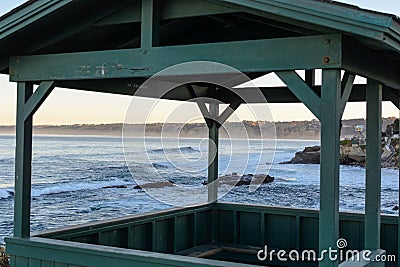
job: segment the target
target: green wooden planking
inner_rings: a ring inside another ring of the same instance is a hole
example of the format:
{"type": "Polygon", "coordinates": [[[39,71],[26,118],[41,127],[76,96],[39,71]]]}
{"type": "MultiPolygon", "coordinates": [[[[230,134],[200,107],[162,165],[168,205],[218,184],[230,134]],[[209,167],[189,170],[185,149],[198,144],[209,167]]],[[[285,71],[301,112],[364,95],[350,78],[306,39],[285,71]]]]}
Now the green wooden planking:
{"type": "Polygon", "coordinates": [[[141,250],[151,251],[152,249],[152,225],[151,223],[147,223],[145,224],[132,226],[131,229],[132,229],[132,233],[129,237],[129,241],[132,241],[132,245],[129,248],[141,250]]]}
{"type": "MultiPolygon", "coordinates": [[[[398,37],[398,30],[393,22],[392,16],[364,11],[352,8],[347,8],[326,3],[314,1],[298,0],[294,1],[284,0],[265,1],[263,2],[251,0],[235,0],[213,1],[203,1],[217,4],[210,8],[211,12],[218,9],[231,9],[243,12],[247,12],[267,17],[271,17],[283,21],[291,21],[296,20],[298,24],[304,23],[308,26],[316,28],[320,32],[335,29],[344,32],[373,39],[383,43],[389,43],[389,41],[398,37]],[[385,33],[392,36],[390,38],[383,39],[385,33]]],[[[12,29],[17,28],[21,25],[25,26],[31,22],[40,18],[34,16],[27,22],[18,18],[22,15],[20,12],[4,21],[10,20],[15,21],[13,24],[7,23],[0,24],[0,30],[7,26],[12,29]]],[[[43,5],[44,1],[40,1],[42,5],[47,8],[38,9],[37,14],[43,17],[52,11],[47,6],[56,6],[55,2],[61,6],[68,4],[71,1],[54,1],[46,1],[47,5],[43,5]]],[[[179,9],[184,10],[204,10],[206,5],[203,3],[200,7],[195,5],[182,4],[177,1],[172,1],[178,3],[179,9]]],[[[34,5],[30,5],[23,10],[31,9],[34,5]]],[[[133,8],[132,13],[139,17],[133,8]]],[[[200,14],[190,14],[190,16],[195,16],[200,14]]],[[[118,23],[126,23],[123,20],[118,23]]]]}
{"type": "Polygon", "coordinates": [[[343,238],[347,240],[347,244],[348,244],[346,248],[352,250],[357,249],[364,248],[364,222],[360,221],[345,220],[341,220],[340,223],[340,238],[343,238]]]}
{"type": "Polygon", "coordinates": [[[344,38],[343,41],[343,68],[361,76],[371,78],[377,80],[386,85],[388,85],[398,89],[400,88],[400,77],[397,71],[400,67],[399,61],[395,60],[390,55],[382,54],[377,51],[355,41],[344,38]]]}
{"type": "Polygon", "coordinates": [[[18,267],[29,267],[29,258],[27,257],[16,257],[15,266],[18,267]]]}
{"type": "MultiPolygon", "coordinates": [[[[345,32],[362,37],[370,38],[387,45],[394,45],[393,49],[398,49],[398,45],[394,44],[383,38],[384,35],[393,24],[393,17],[389,15],[368,12],[351,8],[346,8],[342,6],[333,5],[327,2],[302,0],[279,0],[265,1],[243,0],[221,0],[228,6],[239,8],[244,11],[261,15],[263,11],[266,16],[273,17],[278,20],[290,23],[296,22],[297,26],[304,24],[304,27],[313,29],[322,32],[331,31],[334,29],[341,32],[345,32]]],[[[392,37],[398,38],[395,31],[392,37]]]]}
{"type": "MultiPolygon", "coordinates": [[[[10,80],[15,81],[70,80],[148,77],[166,68],[176,64],[193,61],[210,61],[222,63],[233,67],[243,72],[263,72],[283,70],[291,70],[309,68],[336,68],[341,66],[341,35],[319,35],[317,36],[244,41],[164,47],[155,47],[144,51],[140,49],[132,49],[46,55],[40,55],[21,57],[15,57],[10,60],[10,80]],[[326,57],[330,58],[330,62],[323,62],[326,57]],[[268,60],[259,56],[266,55],[268,60]]],[[[188,68],[184,74],[198,74],[198,69],[188,68]]],[[[209,73],[220,73],[221,69],[208,69],[209,73]]]]}
{"type": "Polygon", "coordinates": [[[295,222],[295,217],[293,216],[282,215],[266,214],[265,225],[266,223],[266,243],[270,248],[279,249],[287,249],[288,251],[295,248],[295,243],[291,242],[291,235],[293,230],[293,226],[295,222]]]}
{"type": "Polygon", "coordinates": [[[384,251],[385,250],[387,255],[397,255],[397,259],[399,259],[398,254],[399,245],[395,237],[399,234],[398,233],[397,225],[383,223],[381,229],[381,234],[380,232],[381,240],[381,247],[384,251]]]}
{"type": "Polygon", "coordinates": [[[232,217],[233,223],[232,221],[233,225],[233,241],[231,241],[235,244],[239,243],[238,242],[239,231],[238,227],[239,229],[238,217],[238,213],[237,211],[233,211],[233,217],[232,215],[233,219],[232,217]]]}
{"type": "MultiPolygon", "coordinates": [[[[181,18],[213,15],[230,13],[238,11],[231,8],[224,7],[220,5],[200,0],[183,1],[179,0],[169,0],[167,4],[162,5],[160,17],[161,19],[166,20],[181,18]]],[[[102,19],[95,24],[97,26],[112,25],[116,24],[129,23],[136,23],[141,21],[141,17],[139,3],[136,2],[131,5],[130,6],[102,19]]]]}
{"type": "Polygon", "coordinates": [[[142,214],[133,215],[118,219],[114,219],[101,222],[84,224],[85,225],[67,227],[61,230],[51,230],[40,235],[41,237],[62,239],[63,240],[69,240],[72,238],[79,238],[91,236],[94,240],[99,233],[134,226],[149,224],[151,229],[151,224],[158,220],[170,219],[179,216],[191,214],[197,212],[202,215],[204,211],[206,216],[212,217],[210,211],[212,206],[205,204],[201,204],[183,208],[173,208],[162,211],[144,213],[142,214]]]}
{"type": "Polygon", "coordinates": [[[41,260],[39,259],[29,258],[29,267],[41,267],[41,260]]]}
{"type": "MultiPolygon", "coordinates": [[[[21,41],[27,35],[18,33],[15,35],[19,36],[10,43],[16,43],[18,48],[13,47],[7,47],[8,42],[7,38],[13,35],[10,31],[5,33],[4,38],[6,48],[2,52],[3,56],[17,50],[19,51],[19,54],[34,54],[40,51],[46,50],[48,48],[52,49],[53,45],[56,44],[65,43],[65,39],[86,30],[96,23],[100,19],[108,14],[112,14],[117,10],[126,5],[129,0],[122,0],[111,4],[107,2],[98,3],[95,7],[91,6],[91,12],[85,12],[85,16],[80,16],[80,19],[71,21],[67,24],[63,23],[63,26],[57,28],[56,32],[48,29],[39,33],[36,32],[42,25],[46,25],[45,20],[39,20],[39,24],[35,24],[35,26],[24,24],[20,30],[30,32],[30,27],[33,27],[32,32],[35,32],[34,36],[34,38],[29,39],[29,46],[25,45],[23,46],[18,44],[25,43],[25,41],[21,41]]],[[[55,25],[60,21],[64,22],[60,15],[55,15],[50,12],[46,18],[47,19],[51,18],[51,24],[50,28],[55,25]],[[57,22],[53,22],[55,18],[57,22]]],[[[5,70],[8,66],[9,62],[8,58],[0,57],[0,69],[5,70]]],[[[62,6],[67,8],[66,13],[71,12],[71,5],[67,3],[65,0],[62,6]]],[[[74,7],[75,9],[74,14],[77,14],[76,10],[83,6],[79,3],[74,7]]],[[[60,12],[60,8],[56,8],[54,13],[60,12]]],[[[35,3],[40,2],[44,2],[42,1],[35,1],[35,3]]]]}
{"type": "Polygon", "coordinates": [[[64,263],[61,263],[55,262],[55,266],[53,267],[68,267],[68,264],[64,263]]]}
{"type": "Polygon", "coordinates": [[[47,260],[42,260],[41,265],[43,267],[55,267],[55,261],[47,260]]]}
{"type": "Polygon", "coordinates": [[[211,227],[212,219],[212,212],[210,211],[203,211],[201,212],[196,212],[196,241],[195,245],[201,245],[206,243],[211,242],[212,238],[212,225],[211,227]]]}
{"type": "Polygon", "coordinates": [[[315,230],[320,228],[319,227],[319,222],[318,218],[314,217],[305,216],[301,216],[300,219],[300,224],[299,243],[300,250],[309,250],[311,249],[315,251],[318,251],[319,246],[318,245],[319,235],[318,231],[315,230]]]}
{"type": "Polygon", "coordinates": [[[184,250],[193,247],[194,233],[195,235],[194,226],[194,215],[187,215],[183,216],[177,216],[175,222],[175,235],[174,240],[175,252],[184,250]]]}
{"type": "MultiPolygon", "coordinates": [[[[219,216],[218,223],[218,229],[219,235],[218,242],[227,243],[233,243],[233,232],[235,228],[238,229],[238,240],[243,245],[261,246],[265,243],[269,248],[286,249],[296,247],[295,232],[299,231],[298,235],[300,239],[299,249],[318,249],[318,211],[312,210],[292,209],[275,207],[233,204],[218,203],[210,206],[217,206],[219,216]],[[262,241],[261,232],[254,231],[258,226],[265,226],[266,239],[262,241]],[[243,240],[243,235],[251,234],[253,236],[247,240],[243,240]],[[260,225],[260,216],[265,216],[265,223],[260,225]],[[235,227],[233,217],[235,212],[237,217],[235,227]],[[300,220],[300,226],[296,225],[300,220]],[[249,228],[245,229],[249,223],[249,228]]],[[[183,230],[178,233],[180,240],[175,237],[173,241],[182,244],[191,242],[190,238],[193,237],[193,233],[188,230],[194,227],[193,220],[197,220],[196,227],[204,225],[210,227],[209,221],[211,221],[212,214],[211,210],[204,210],[202,211],[196,211],[196,216],[192,213],[176,216],[172,213],[170,219],[162,220],[161,226],[157,227],[155,233],[160,236],[171,235],[168,233],[181,229],[183,230]],[[181,237],[187,233],[190,237],[181,237]],[[177,223],[173,226],[174,218],[177,223]],[[165,221],[170,221],[166,225],[165,221]]],[[[340,237],[344,237],[348,240],[349,248],[354,248],[359,250],[363,249],[363,214],[340,213],[340,237]]],[[[382,221],[381,236],[383,249],[387,249],[390,253],[396,254],[398,248],[397,239],[397,218],[393,216],[383,216],[382,221]]],[[[68,261],[61,260],[59,255],[57,253],[49,258],[47,253],[46,260],[62,263],[93,266],[82,262],[68,261]]],[[[9,248],[11,255],[15,254],[25,257],[25,255],[17,254],[22,251],[14,249],[12,245],[7,247],[9,248]]],[[[142,233],[138,238],[149,238],[145,230],[141,229],[137,231],[142,233]]],[[[66,244],[76,244],[72,247],[84,248],[87,245],[66,242],[66,244]]],[[[210,231],[204,230],[210,241],[211,235],[210,231]]],[[[98,248],[95,246],[89,246],[93,249],[101,251],[104,247],[98,248]]],[[[36,252],[32,258],[36,259],[41,258],[36,252]]],[[[120,250],[119,253],[124,253],[132,250],[120,250]]],[[[175,214],[179,214],[179,209],[174,209],[175,214]]],[[[115,259],[114,265],[119,263],[119,259],[115,259]]],[[[106,248],[105,252],[112,250],[114,248],[106,248]]],[[[76,228],[76,231],[84,234],[84,232],[76,228]]],[[[196,230],[196,233],[201,234],[201,230],[196,230]]],[[[147,222],[141,225],[152,225],[147,222]]],[[[141,216],[134,217],[137,221],[141,216]]],[[[43,247],[37,244],[33,247],[43,247]]],[[[61,248],[62,253],[61,257],[65,254],[61,248]]],[[[161,254],[163,258],[167,254],[161,254]]],[[[199,241],[201,236],[197,236],[199,241]]],[[[161,247],[166,247],[162,243],[161,247]]],[[[152,216],[157,217],[156,213],[152,216]]],[[[157,222],[153,223],[156,227],[157,222]]],[[[10,239],[7,239],[7,245],[10,239]]],[[[113,258],[119,258],[114,255],[113,258]]],[[[245,260],[244,256],[241,260],[245,260]]]]}
{"type": "Polygon", "coordinates": [[[256,246],[262,246],[260,232],[254,229],[260,229],[260,217],[263,215],[259,213],[247,212],[238,212],[237,216],[238,232],[238,243],[243,245],[256,246]]]}
{"type": "Polygon", "coordinates": [[[10,266],[12,267],[16,267],[16,256],[14,255],[10,255],[10,266]]]}
{"type": "Polygon", "coordinates": [[[153,225],[153,242],[155,242],[153,245],[153,251],[158,252],[165,253],[169,253],[173,252],[174,240],[174,235],[173,231],[174,227],[173,219],[166,219],[168,220],[164,220],[156,221],[153,225]]]}
{"type": "Polygon", "coordinates": [[[0,23],[0,39],[13,34],[17,31],[25,27],[31,23],[40,19],[53,12],[58,9],[62,8],[72,2],[74,0],[53,0],[49,1],[42,0],[38,1],[34,1],[32,4],[21,10],[15,14],[4,19],[0,23]]]}
{"type": "Polygon", "coordinates": [[[235,267],[250,265],[243,265],[230,262],[224,262],[173,255],[149,252],[123,249],[75,243],[39,238],[22,239],[16,238],[8,238],[7,242],[10,253],[20,255],[17,257],[26,257],[45,258],[53,262],[82,265],[86,266],[107,267],[112,266],[127,267],[136,266],[140,267],[155,266],[161,266],[166,267],[170,266],[191,267],[200,266],[198,267],[215,266],[226,267],[230,266],[235,267]]]}
{"type": "Polygon", "coordinates": [[[110,241],[110,232],[108,231],[104,231],[106,232],[100,232],[99,235],[99,245],[105,245],[105,246],[109,245],[110,241]]]}
{"type": "MultiPolygon", "coordinates": [[[[340,146],[339,148],[340,134],[341,104],[341,91],[340,70],[323,70],[322,80],[321,101],[321,141],[320,186],[319,240],[319,251],[335,247],[339,236],[339,188],[340,146]]],[[[338,266],[338,261],[331,261],[326,258],[319,263],[319,267],[338,266]]]]}
{"type": "Polygon", "coordinates": [[[261,212],[260,215],[260,241],[261,245],[265,245],[266,243],[266,231],[265,222],[266,214],[263,212],[261,212]]]}
{"type": "Polygon", "coordinates": [[[26,121],[24,118],[24,108],[26,103],[33,93],[33,85],[28,83],[18,83],[17,94],[17,113],[16,136],[15,176],[14,219],[14,236],[19,237],[26,237],[30,236],[30,221],[31,187],[31,172],[32,150],[32,117],[29,117],[26,121]]]}
{"type": "Polygon", "coordinates": [[[234,229],[233,220],[234,213],[235,212],[231,211],[218,210],[218,220],[217,227],[218,225],[217,232],[217,240],[218,242],[227,243],[233,243],[233,233],[234,229]]]}
{"type": "Polygon", "coordinates": [[[366,95],[367,97],[367,107],[366,130],[367,134],[366,153],[366,170],[365,213],[365,249],[375,250],[380,248],[380,230],[381,220],[380,216],[381,212],[381,155],[382,151],[381,142],[382,118],[382,86],[376,81],[368,79],[366,95]]]}

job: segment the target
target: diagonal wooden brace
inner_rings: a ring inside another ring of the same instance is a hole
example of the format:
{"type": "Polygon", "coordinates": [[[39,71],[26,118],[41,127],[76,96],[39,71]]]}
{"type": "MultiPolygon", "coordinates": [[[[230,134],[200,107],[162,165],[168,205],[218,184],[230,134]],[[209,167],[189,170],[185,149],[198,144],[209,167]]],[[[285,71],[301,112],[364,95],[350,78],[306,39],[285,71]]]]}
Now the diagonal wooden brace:
{"type": "Polygon", "coordinates": [[[348,72],[345,72],[341,84],[342,89],[341,106],[341,116],[343,115],[346,105],[350,97],[352,90],[355,78],[355,75],[348,72]]]}
{"type": "Polygon", "coordinates": [[[24,106],[24,121],[25,121],[35,113],[41,105],[51,93],[55,86],[55,82],[53,81],[43,81],[37,89],[33,94],[27,101],[24,106]]]}
{"type": "Polygon", "coordinates": [[[320,120],[320,112],[321,107],[320,98],[310,87],[295,71],[279,71],[274,73],[287,85],[289,90],[302,102],[303,102],[306,107],[320,120]]]}

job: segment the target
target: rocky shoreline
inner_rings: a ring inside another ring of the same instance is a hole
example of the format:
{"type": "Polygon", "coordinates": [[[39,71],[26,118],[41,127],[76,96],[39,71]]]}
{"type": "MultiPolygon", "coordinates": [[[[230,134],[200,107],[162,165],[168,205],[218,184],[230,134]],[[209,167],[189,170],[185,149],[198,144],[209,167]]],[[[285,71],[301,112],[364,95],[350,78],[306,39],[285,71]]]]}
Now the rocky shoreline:
{"type": "MultiPolygon", "coordinates": [[[[223,175],[218,178],[219,183],[226,184],[234,186],[238,186],[249,185],[253,182],[253,183],[264,184],[272,183],[275,179],[275,178],[269,175],[265,174],[251,174],[239,175],[236,173],[231,174],[223,175]]],[[[163,181],[161,182],[148,183],[134,186],[134,189],[156,189],[168,187],[173,187],[177,185],[172,181],[163,181]]],[[[202,185],[206,185],[209,183],[203,180],[202,185]]],[[[125,186],[120,188],[126,188],[125,186]]]]}
{"type": "Polygon", "coordinates": [[[8,267],[10,266],[9,261],[9,256],[5,253],[5,249],[4,247],[0,247],[0,267],[8,267]]]}
{"type": "MultiPolygon", "coordinates": [[[[365,167],[366,161],[366,151],[365,146],[353,146],[345,143],[340,146],[340,164],[343,165],[356,166],[365,167]]],[[[280,164],[320,164],[320,146],[313,146],[311,147],[307,147],[302,151],[296,152],[294,157],[290,160],[285,162],[281,162],[280,164]]],[[[398,155],[387,160],[383,158],[382,163],[382,167],[387,168],[394,168],[398,169],[398,155]]]]}

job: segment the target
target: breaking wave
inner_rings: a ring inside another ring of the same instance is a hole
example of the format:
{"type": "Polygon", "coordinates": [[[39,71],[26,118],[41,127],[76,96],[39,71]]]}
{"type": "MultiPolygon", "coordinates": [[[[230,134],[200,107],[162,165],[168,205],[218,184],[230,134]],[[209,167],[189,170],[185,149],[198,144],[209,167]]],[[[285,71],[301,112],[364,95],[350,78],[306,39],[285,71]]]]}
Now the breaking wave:
{"type": "MultiPolygon", "coordinates": [[[[39,197],[45,195],[49,195],[65,193],[81,191],[87,191],[104,189],[111,188],[123,188],[132,185],[136,184],[131,182],[132,183],[121,181],[101,181],[97,182],[89,181],[91,182],[67,183],[49,185],[45,188],[42,184],[38,187],[32,189],[32,197],[39,197]]],[[[10,198],[14,196],[14,190],[10,188],[0,188],[0,199],[6,199],[10,198]]]]}
{"type": "Polygon", "coordinates": [[[201,151],[190,146],[185,146],[187,147],[168,148],[164,148],[156,149],[151,150],[151,152],[155,153],[172,152],[180,153],[178,152],[185,153],[199,152],[201,151]]]}

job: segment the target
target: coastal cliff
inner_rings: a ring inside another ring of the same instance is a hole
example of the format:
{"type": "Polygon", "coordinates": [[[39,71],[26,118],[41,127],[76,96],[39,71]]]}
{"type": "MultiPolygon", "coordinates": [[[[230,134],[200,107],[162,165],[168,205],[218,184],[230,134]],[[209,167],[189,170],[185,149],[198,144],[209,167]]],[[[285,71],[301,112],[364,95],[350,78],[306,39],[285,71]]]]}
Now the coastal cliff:
{"type": "MultiPolygon", "coordinates": [[[[273,122],[265,121],[256,121],[228,122],[223,125],[227,131],[221,129],[220,138],[243,138],[243,128],[246,128],[246,136],[249,138],[260,138],[260,132],[268,132],[270,135],[262,138],[274,138],[276,133],[276,139],[283,139],[320,140],[320,123],[316,120],[310,121],[273,122]],[[226,132],[229,131],[229,136],[226,132]]],[[[39,125],[34,127],[34,134],[59,135],[88,135],[111,136],[122,136],[123,123],[117,123],[115,124],[103,124],[91,125],[87,124],[67,125],[39,125]]],[[[208,130],[205,123],[191,123],[187,124],[181,123],[150,123],[145,126],[147,137],[156,137],[162,134],[166,137],[176,137],[176,133],[179,133],[179,137],[202,138],[208,136],[208,130]]],[[[351,138],[359,133],[356,130],[356,126],[361,125],[365,126],[365,119],[342,120],[341,139],[351,138]]],[[[143,124],[136,124],[130,127],[131,132],[131,136],[143,136],[143,124]]],[[[0,126],[0,134],[15,134],[15,126],[0,126]]],[[[395,118],[384,118],[382,126],[384,130],[395,118]]]]}
{"type": "MultiPolygon", "coordinates": [[[[366,149],[364,145],[351,145],[351,142],[342,141],[340,148],[340,165],[360,166],[364,167],[366,162],[366,149]]],[[[282,162],[281,164],[320,164],[320,146],[314,146],[312,147],[307,147],[302,151],[296,152],[295,156],[291,160],[286,162],[282,162]]],[[[389,168],[398,168],[399,160],[398,152],[395,156],[390,157],[390,155],[383,150],[382,157],[382,167],[389,168]]],[[[395,148],[397,152],[399,148],[397,144],[395,148]]]]}

